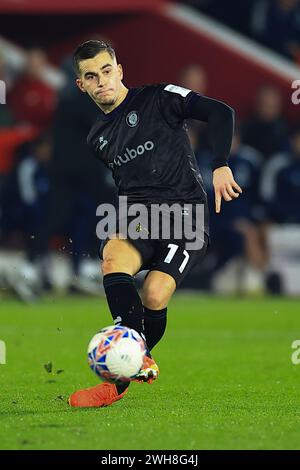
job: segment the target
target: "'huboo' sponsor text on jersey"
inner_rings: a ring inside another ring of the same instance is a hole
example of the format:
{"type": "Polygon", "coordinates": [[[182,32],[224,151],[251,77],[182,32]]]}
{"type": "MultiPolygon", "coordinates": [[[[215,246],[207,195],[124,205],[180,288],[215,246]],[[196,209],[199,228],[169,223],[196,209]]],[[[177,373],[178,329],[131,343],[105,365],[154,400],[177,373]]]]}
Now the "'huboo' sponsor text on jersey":
{"type": "Polygon", "coordinates": [[[138,145],[136,149],[132,149],[126,148],[126,150],[123,156],[118,155],[114,160],[114,165],[120,166],[123,164],[125,164],[139,156],[143,155],[146,151],[150,151],[154,149],[154,143],[151,141],[146,141],[145,144],[138,145]]]}

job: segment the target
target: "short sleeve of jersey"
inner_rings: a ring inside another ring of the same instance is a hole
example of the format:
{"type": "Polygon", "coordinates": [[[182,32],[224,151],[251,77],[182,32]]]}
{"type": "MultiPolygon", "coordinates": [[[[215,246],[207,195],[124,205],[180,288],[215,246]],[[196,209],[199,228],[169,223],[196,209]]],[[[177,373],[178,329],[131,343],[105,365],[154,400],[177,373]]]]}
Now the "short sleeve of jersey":
{"type": "Polygon", "coordinates": [[[183,87],[171,84],[160,84],[159,101],[159,106],[161,113],[166,121],[170,126],[175,128],[179,126],[180,127],[182,126],[183,122],[186,118],[186,108],[190,100],[195,93],[192,90],[184,88],[183,87]]]}

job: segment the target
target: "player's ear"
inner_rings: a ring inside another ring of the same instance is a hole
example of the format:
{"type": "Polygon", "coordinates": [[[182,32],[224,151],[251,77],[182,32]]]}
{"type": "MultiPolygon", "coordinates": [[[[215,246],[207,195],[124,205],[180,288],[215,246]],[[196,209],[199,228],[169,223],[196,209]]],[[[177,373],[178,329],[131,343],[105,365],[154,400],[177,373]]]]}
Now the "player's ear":
{"type": "Polygon", "coordinates": [[[121,64],[118,64],[118,67],[120,78],[121,81],[123,78],[123,69],[121,64]]]}
{"type": "Polygon", "coordinates": [[[84,87],[81,79],[76,79],[76,83],[78,87],[82,92],[86,93],[86,91],[84,87]]]}

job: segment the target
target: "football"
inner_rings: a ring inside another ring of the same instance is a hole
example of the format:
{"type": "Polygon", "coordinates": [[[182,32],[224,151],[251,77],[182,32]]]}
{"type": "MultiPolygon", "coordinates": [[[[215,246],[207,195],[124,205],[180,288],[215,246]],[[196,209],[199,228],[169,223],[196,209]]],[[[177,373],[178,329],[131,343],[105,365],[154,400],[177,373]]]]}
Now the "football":
{"type": "Polygon", "coordinates": [[[91,369],[103,380],[110,383],[127,382],[131,381],[139,372],[142,366],[144,357],[146,350],[145,342],[135,330],[122,326],[117,326],[113,325],[104,328],[93,337],[90,342],[88,348],[88,361],[91,369]]]}

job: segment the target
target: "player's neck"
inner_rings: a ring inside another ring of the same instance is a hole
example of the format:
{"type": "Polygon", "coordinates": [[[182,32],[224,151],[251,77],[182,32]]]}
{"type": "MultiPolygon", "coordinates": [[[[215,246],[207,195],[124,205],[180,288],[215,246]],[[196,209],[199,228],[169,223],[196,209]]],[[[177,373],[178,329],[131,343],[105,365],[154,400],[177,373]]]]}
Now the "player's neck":
{"type": "Polygon", "coordinates": [[[127,88],[122,84],[120,91],[120,92],[116,101],[114,104],[107,106],[100,106],[99,104],[100,109],[106,114],[110,113],[111,112],[121,104],[125,99],[128,93],[129,89],[127,88]]]}

